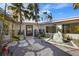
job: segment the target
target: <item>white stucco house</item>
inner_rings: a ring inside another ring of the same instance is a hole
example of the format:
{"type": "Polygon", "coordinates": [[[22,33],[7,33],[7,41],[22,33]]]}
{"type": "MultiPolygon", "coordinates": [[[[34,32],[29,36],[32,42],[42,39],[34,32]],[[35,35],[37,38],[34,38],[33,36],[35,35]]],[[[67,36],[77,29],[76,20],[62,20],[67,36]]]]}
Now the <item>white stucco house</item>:
{"type": "MultiPolygon", "coordinates": [[[[37,26],[37,23],[33,20],[27,20],[22,23],[22,30],[24,31],[24,35],[27,36],[34,36],[35,32],[35,30],[39,29],[39,30],[43,31],[47,34],[51,34],[56,33],[58,28],[62,29],[62,32],[69,35],[70,36],[74,39],[78,39],[79,37],[79,17],[74,17],[72,18],[62,19],[58,21],[51,21],[53,22],[47,21],[39,21],[37,26]],[[39,28],[38,29],[38,27],[39,27],[39,28]]],[[[19,29],[19,24],[20,26],[19,22],[13,22],[12,20],[9,26],[9,30],[12,30],[12,23],[15,23],[13,29],[13,31],[14,29],[16,34],[19,29]]],[[[8,21],[8,20],[7,19],[7,21],[8,21]]]]}
{"type": "MultiPolygon", "coordinates": [[[[46,21],[39,21],[37,26],[37,23],[33,20],[28,21],[28,20],[23,22],[22,25],[22,30],[23,30],[25,35],[28,36],[34,36],[34,31],[38,29],[39,26],[39,30],[43,30],[44,32],[48,34],[55,33],[56,33],[58,28],[62,29],[62,32],[71,36],[73,36],[71,37],[78,39],[79,37],[79,17],[74,17],[72,18],[62,19],[58,21],[51,21],[53,22],[46,21]],[[74,37],[74,36],[75,36],[76,37],[74,37]]],[[[19,31],[19,26],[17,27],[16,25],[14,28],[15,30],[15,27],[18,28],[19,31]]]]}

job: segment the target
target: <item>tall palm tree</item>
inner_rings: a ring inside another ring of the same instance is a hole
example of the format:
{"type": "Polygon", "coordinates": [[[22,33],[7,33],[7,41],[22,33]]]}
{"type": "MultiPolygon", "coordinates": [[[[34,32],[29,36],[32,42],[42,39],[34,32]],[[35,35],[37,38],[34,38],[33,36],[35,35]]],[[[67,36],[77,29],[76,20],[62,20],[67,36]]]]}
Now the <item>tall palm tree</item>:
{"type": "MultiPolygon", "coordinates": [[[[15,9],[16,11],[16,7],[12,6],[8,6],[8,10],[11,10],[12,12],[12,16],[15,21],[19,20],[18,19],[18,13],[16,13],[15,9]]],[[[14,23],[12,23],[12,35],[13,37],[13,33],[14,23]]]]}
{"type": "Polygon", "coordinates": [[[0,43],[2,43],[3,38],[4,26],[5,28],[4,24],[5,25],[6,13],[6,8],[7,4],[5,3],[4,7],[5,5],[4,10],[4,12],[2,9],[3,13],[1,17],[3,18],[3,26],[1,32],[1,39],[0,43]]]}
{"type": "Polygon", "coordinates": [[[35,3],[30,3],[27,8],[28,11],[29,9],[29,19],[35,20],[36,23],[38,27],[38,31],[39,31],[39,27],[38,23],[39,19],[39,14],[38,16],[39,12],[39,4],[35,3]]]}
{"type": "Polygon", "coordinates": [[[51,23],[52,19],[52,14],[48,15],[48,18],[51,23]]]}
{"type": "Polygon", "coordinates": [[[46,18],[50,21],[52,21],[52,14],[50,13],[49,15],[47,12],[48,11],[46,11],[42,13],[48,16],[46,18]]]}
{"type": "Polygon", "coordinates": [[[11,10],[12,10],[13,16],[13,18],[18,20],[19,18],[20,24],[20,35],[21,33],[21,27],[23,19],[23,17],[22,17],[24,12],[24,10],[23,12],[24,7],[22,3],[12,3],[11,6],[7,7],[11,10]]]}

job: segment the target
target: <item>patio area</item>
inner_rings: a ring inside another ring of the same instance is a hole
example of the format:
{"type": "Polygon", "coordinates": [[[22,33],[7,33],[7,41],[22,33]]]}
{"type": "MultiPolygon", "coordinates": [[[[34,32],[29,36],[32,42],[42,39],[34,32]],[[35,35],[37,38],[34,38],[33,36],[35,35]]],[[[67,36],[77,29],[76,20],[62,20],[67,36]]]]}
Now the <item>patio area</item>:
{"type": "Polygon", "coordinates": [[[14,53],[13,51],[13,56],[71,56],[71,55],[67,53],[53,45],[41,39],[39,39],[32,37],[27,37],[26,40],[21,40],[18,42],[11,43],[8,45],[11,45],[13,49],[14,53]]]}

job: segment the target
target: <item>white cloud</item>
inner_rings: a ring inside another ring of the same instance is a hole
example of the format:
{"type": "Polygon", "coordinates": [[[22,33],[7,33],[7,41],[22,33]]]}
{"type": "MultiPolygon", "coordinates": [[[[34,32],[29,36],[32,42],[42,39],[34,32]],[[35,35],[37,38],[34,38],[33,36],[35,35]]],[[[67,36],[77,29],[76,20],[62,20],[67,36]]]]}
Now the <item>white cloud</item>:
{"type": "Polygon", "coordinates": [[[51,5],[52,4],[48,4],[42,9],[49,9],[51,5]]]}
{"type": "Polygon", "coordinates": [[[47,4],[43,9],[43,10],[46,9],[60,9],[66,7],[68,7],[70,5],[66,3],[61,3],[59,4],[47,4]]]}
{"type": "Polygon", "coordinates": [[[52,8],[56,9],[60,9],[66,7],[70,6],[68,5],[70,4],[59,4],[56,6],[52,8]]]}
{"type": "MultiPolygon", "coordinates": [[[[62,3],[60,4],[50,4],[44,5],[46,6],[41,9],[43,10],[40,10],[40,16],[43,12],[47,11],[49,13],[51,12],[48,10],[53,9],[59,9],[69,6],[69,4],[64,3],[66,4],[62,3]]],[[[58,13],[61,14],[63,13],[58,13]]]]}
{"type": "Polygon", "coordinates": [[[51,12],[47,9],[41,11],[42,13],[45,12],[49,13],[51,12]]]}
{"type": "Polygon", "coordinates": [[[50,12],[48,9],[44,9],[46,10],[42,10],[38,13],[41,15],[43,14],[43,12],[51,13],[50,12]]]}
{"type": "Polygon", "coordinates": [[[27,8],[29,4],[30,3],[24,3],[25,8],[27,8]]]}

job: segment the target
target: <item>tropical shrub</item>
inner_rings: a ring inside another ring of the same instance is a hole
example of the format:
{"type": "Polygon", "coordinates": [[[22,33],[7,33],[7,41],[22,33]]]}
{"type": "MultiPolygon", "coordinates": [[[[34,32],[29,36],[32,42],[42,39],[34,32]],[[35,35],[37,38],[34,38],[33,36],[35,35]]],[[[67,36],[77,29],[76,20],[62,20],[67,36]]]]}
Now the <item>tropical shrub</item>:
{"type": "Polygon", "coordinates": [[[12,36],[13,41],[18,41],[19,40],[19,36],[18,35],[16,36],[12,36]]]}

